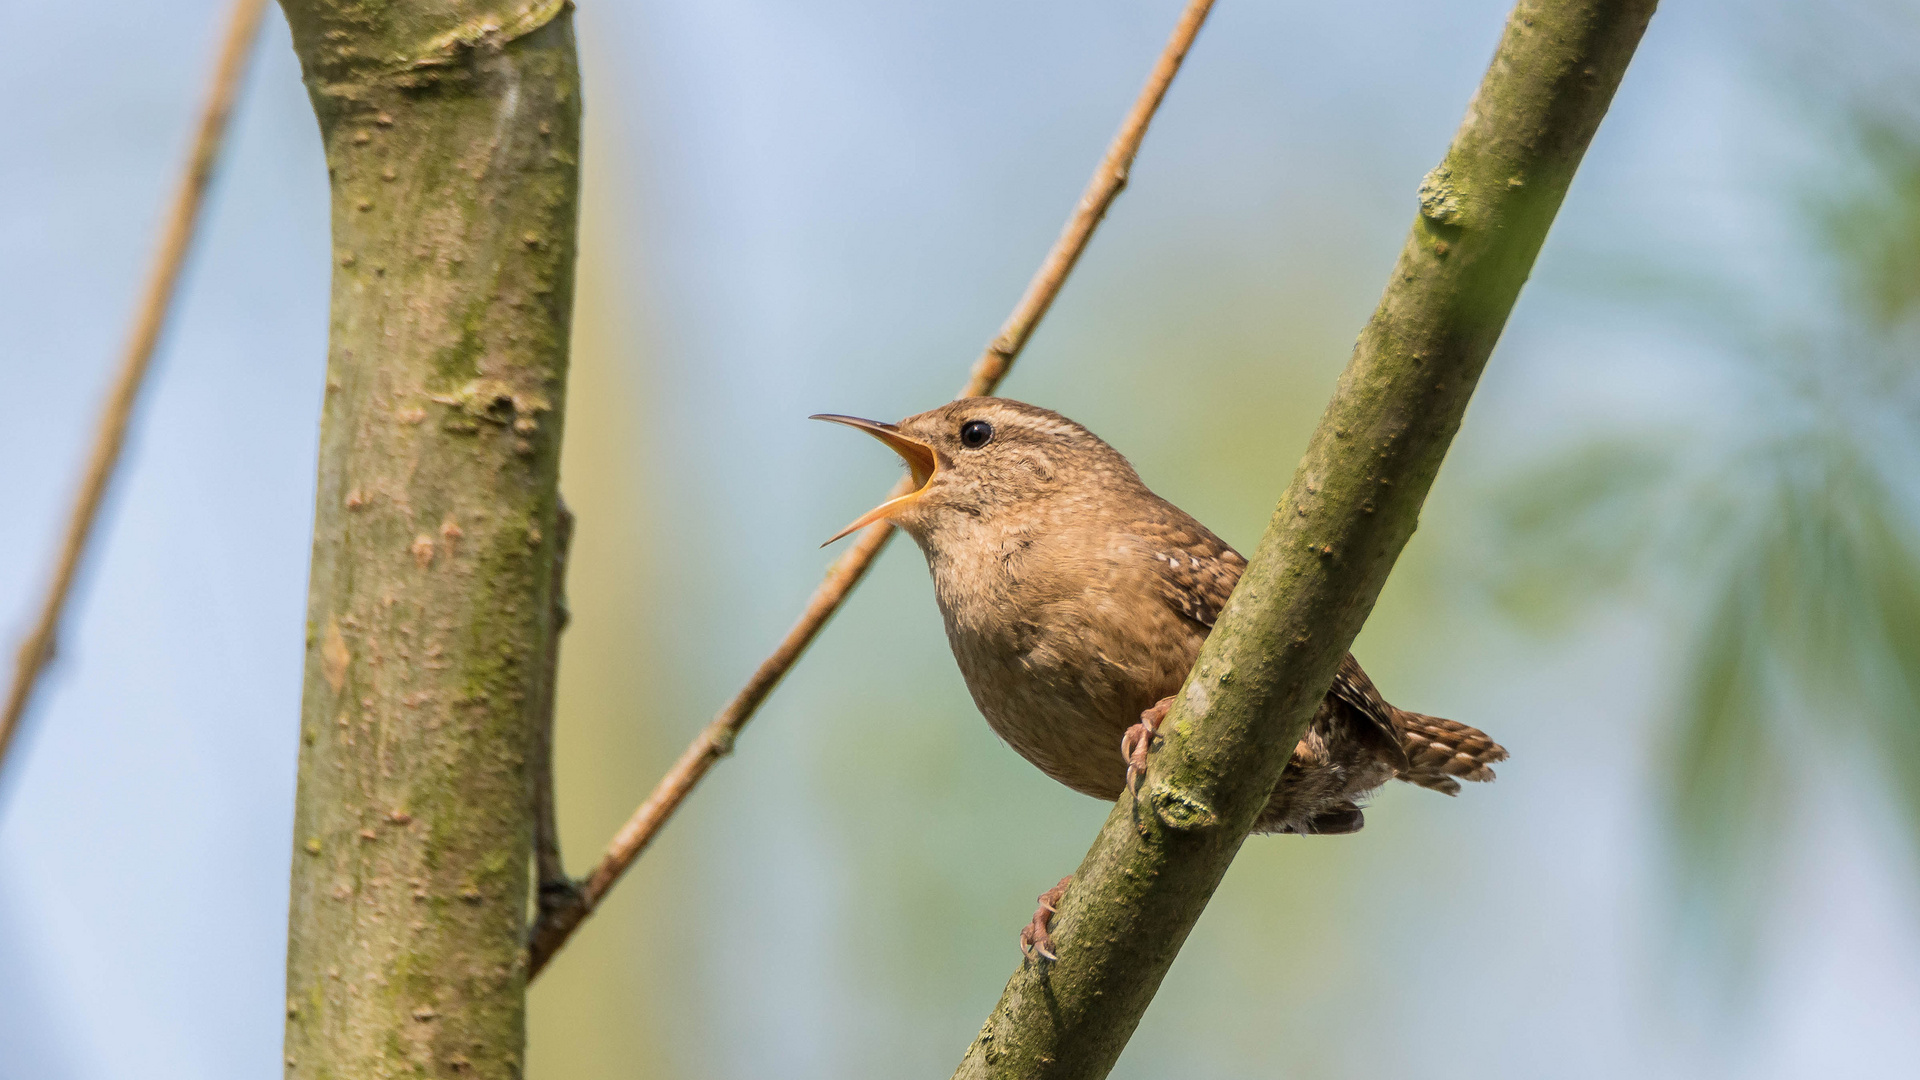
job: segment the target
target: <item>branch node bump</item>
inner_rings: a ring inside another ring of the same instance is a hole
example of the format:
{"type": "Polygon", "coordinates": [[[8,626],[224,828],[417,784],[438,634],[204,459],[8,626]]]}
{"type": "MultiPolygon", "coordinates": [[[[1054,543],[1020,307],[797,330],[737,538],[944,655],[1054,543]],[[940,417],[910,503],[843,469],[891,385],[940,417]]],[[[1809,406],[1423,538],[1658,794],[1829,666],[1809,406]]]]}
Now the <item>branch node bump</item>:
{"type": "Polygon", "coordinates": [[[1418,193],[1421,216],[1438,225],[1459,227],[1464,222],[1464,203],[1453,183],[1451,171],[1444,161],[1427,173],[1419,186],[1418,193]]]}
{"type": "Polygon", "coordinates": [[[1162,782],[1149,789],[1147,801],[1155,816],[1170,829],[1184,833],[1198,832],[1216,827],[1219,823],[1219,816],[1204,800],[1169,783],[1162,782]]]}

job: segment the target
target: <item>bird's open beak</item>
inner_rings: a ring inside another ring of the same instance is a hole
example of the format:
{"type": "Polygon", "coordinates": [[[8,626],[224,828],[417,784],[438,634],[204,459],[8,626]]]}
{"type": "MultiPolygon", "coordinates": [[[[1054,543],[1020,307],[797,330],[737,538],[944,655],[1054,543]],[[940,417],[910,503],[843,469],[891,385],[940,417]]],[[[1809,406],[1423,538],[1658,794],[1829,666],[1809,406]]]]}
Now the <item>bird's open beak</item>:
{"type": "Polygon", "coordinates": [[[921,497],[939,467],[937,455],[930,446],[901,434],[897,425],[837,414],[816,414],[809,418],[843,424],[866,432],[887,445],[904,459],[910,470],[914,487],[911,492],[886,501],[863,515],[824,543],[823,547],[875,522],[889,517],[921,497]]]}

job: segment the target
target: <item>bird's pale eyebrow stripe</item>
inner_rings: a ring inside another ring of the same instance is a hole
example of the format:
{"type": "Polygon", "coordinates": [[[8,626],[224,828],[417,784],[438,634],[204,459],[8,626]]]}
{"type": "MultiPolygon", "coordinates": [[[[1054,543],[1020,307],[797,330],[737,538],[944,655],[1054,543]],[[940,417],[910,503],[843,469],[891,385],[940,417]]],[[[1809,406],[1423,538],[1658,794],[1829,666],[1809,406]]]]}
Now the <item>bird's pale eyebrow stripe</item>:
{"type": "Polygon", "coordinates": [[[1092,434],[1078,425],[1068,421],[1061,421],[1035,417],[1028,419],[1032,430],[1039,434],[1071,439],[1092,434]]]}

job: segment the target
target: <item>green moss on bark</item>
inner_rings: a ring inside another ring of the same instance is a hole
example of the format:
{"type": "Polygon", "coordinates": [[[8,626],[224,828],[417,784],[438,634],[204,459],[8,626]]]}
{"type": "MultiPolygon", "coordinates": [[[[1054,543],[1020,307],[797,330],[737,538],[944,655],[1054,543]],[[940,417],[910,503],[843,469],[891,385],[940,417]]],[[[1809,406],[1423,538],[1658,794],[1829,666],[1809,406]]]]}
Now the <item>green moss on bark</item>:
{"type": "Polygon", "coordinates": [[[561,5],[345,2],[284,0],[326,146],[333,196],[333,301],[311,584],[289,944],[286,1056],[289,1076],[519,1077],[524,1053],[524,936],[531,836],[528,708],[547,638],[555,490],[572,292],[580,102],[571,22],[561,5]]]}

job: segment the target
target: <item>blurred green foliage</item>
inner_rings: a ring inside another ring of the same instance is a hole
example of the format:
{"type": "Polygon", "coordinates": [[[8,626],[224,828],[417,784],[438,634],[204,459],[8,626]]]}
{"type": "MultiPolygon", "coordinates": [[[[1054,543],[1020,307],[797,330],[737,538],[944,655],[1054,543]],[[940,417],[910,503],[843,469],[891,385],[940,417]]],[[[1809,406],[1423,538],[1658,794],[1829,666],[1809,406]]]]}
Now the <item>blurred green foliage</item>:
{"type": "Polygon", "coordinates": [[[1536,625],[1562,625],[1600,599],[1632,591],[1653,599],[1682,639],[1667,762],[1666,817],[1683,924],[1697,940],[1747,959],[1778,881],[1788,828],[1840,776],[1888,795],[1914,845],[1920,846],[1920,536],[1913,511],[1920,457],[1914,424],[1920,410],[1920,112],[1829,69],[1793,81],[1808,142],[1821,148],[1820,163],[1794,202],[1803,241],[1779,288],[1683,272],[1645,271],[1623,275],[1624,301],[1639,315],[1669,320],[1720,357],[1714,415],[1689,415],[1683,424],[1602,435],[1510,480],[1492,502],[1504,544],[1490,583],[1507,610],[1536,625]]]}

